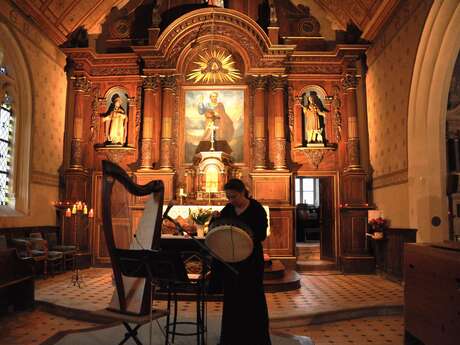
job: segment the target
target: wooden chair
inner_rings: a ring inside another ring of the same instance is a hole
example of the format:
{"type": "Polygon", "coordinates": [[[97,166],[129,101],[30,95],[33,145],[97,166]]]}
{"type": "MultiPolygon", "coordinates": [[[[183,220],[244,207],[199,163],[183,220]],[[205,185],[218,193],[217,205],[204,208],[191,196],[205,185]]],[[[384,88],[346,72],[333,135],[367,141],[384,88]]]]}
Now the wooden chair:
{"type": "MultiPolygon", "coordinates": [[[[33,250],[36,250],[46,252],[46,264],[48,269],[50,269],[51,275],[54,276],[56,270],[62,271],[64,266],[64,253],[59,251],[49,250],[48,243],[42,236],[43,235],[39,232],[35,233],[30,233],[30,242],[31,240],[33,250]]],[[[46,271],[45,277],[47,273],[46,271]]]]}
{"type": "Polygon", "coordinates": [[[30,239],[18,238],[14,238],[10,240],[12,244],[16,249],[17,253],[20,258],[26,260],[31,260],[33,263],[33,271],[36,276],[38,271],[37,266],[40,263],[42,263],[43,269],[43,274],[45,278],[47,275],[47,263],[48,253],[46,247],[46,251],[42,245],[43,250],[39,248],[41,247],[34,246],[30,239]]]}
{"type": "Polygon", "coordinates": [[[46,234],[45,239],[47,240],[49,249],[53,251],[62,252],[63,254],[63,267],[65,271],[70,267],[71,269],[75,269],[75,255],[77,252],[77,246],[73,245],[62,245],[58,244],[57,235],[53,232],[46,234]]]}

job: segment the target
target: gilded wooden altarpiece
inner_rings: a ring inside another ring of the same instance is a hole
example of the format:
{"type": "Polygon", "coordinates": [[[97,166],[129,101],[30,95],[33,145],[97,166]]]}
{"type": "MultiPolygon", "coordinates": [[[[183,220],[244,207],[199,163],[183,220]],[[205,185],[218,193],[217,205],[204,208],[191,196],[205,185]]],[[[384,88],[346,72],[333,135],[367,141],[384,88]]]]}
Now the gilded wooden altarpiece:
{"type": "MultiPolygon", "coordinates": [[[[203,122],[193,110],[200,95],[206,98],[216,91],[235,125],[235,135],[229,143],[236,153],[234,158],[238,175],[247,183],[256,198],[269,205],[272,223],[270,239],[265,246],[268,254],[293,262],[295,258],[293,181],[296,175],[313,175],[333,171],[340,175],[339,181],[340,187],[335,189],[335,213],[343,200],[353,200],[353,212],[348,212],[347,203],[343,203],[340,217],[335,217],[334,246],[339,249],[334,258],[339,264],[346,256],[349,264],[356,253],[346,253],[339,248],[351,248],[361,240],[354,237],[354,226],[365,220],[366,196],[360,193],[353,198],[354,189],[344,186],[349,180],[354,185],[365,180],[366,174],[356,162],[356,152],[349,151],[359,146],[359,137],[354,136],[357,116],[356,97],[356,84],[342,83],[356,74],[355,61],[366,49],[365,45],[338,45],[325,51],[308,51],[283,42],[281,37],[276,36],[276,26],[271,28],[268,35],[253,19],[240,11],[222,8],[204,8],[187,13],[173,21],[156,36],[152,35],[141,44],[122,45],[125,52],[96,52],[94,48],[64,48],[69,60],[68,76],[75,78],[85,78],[91,87],[72,89],[74,108],[70,110],[69,118],[73,119],[73,132],[67,139],[69,165],[66,174],[65,198],[86,201],[94,206],[97,214],[92,231],[93,257],[94,263],[107,262],[107,258],[100,230],[100,183],[101,159],[109,158],[106,151],[98,152],[93,145],[102,143],[102,126],[96,115],[107,111],[106,94],[112,87],[124,88],[129,98],[128,138],[126,144],[114,151],[111,159],[116,160],[140,183],[161,178],[165,183],[165,201],[177,200],[177,190],[193,178],[190,168],[193,149],[186,153],[186,143],[198,140],[203,122]],[[302,145],[301,109],[298,98],[312,85],[324,90],[324,105],[328,109],[326,126],[328,142],[334,145],[334,150],[328,150],[319,158],[311,157],[295,148],[302,145]],[[241,78],[210,83],[188,79],[200,54],[215,49],[221,49],[232,55],[241,78]],[[82,152],[77,160],[73,158],[73,152],[82,152]],[[341,229],[341,223],[350,224],[351,228],[341,229]],[[78,194],[83,183],[87,192],[78,194]],[[338,246],[345,238],[349,243],[338,246]],[[339,231],[345,232],[348,236],[339,236],[339,231]]],[[[137,223],[128,219],[129,215],[120,214],[119,224],[124,242],[129,240],[129,223],[137,223]]],[[[136,201],[126,199],[126,207],[137,206],[136,201]]],[[[357,250],[364,255],[364,247],[357,250]]]]}

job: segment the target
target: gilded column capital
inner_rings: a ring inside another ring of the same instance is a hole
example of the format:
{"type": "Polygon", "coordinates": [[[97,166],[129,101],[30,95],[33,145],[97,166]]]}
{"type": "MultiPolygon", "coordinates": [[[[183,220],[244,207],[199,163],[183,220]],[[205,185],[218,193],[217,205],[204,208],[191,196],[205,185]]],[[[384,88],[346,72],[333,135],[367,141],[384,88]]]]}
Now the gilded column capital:
{"type": "Polygon", "coordinates": [[[355,75],[349,74],[345,74],[341,81],[342,83],[342,85],[345,90],[356,89],[358,81],[358,77],[355,75]]]}
{"type": "Polygon", "coordinates": [[[176,77],[172,75],[167,75],[169,76],[162,77],[161,80],[161,85],[163,89],[169,89],[175,91],[177,86],[177,81],[176,77]]]}
{"type": "Polygon", "coordinates": [[[270,89],[274,91],[280,89],[284,89],[287,85],[287,78],[284,76],[271,76],[269,80],[269,85],[270,89]]]}
{"type": "Polygon", "coordinates": [[[89,92],[91,89],[91,84],[89,80],[84,76],[80,76],[78,77],[72,78],[73,82],[73,87],[75,91],[85,92],[89,92]]]}
{"type": "Polygon", "coordinates": [[[159,88],[161,82],[159,77],[157,76],[147,76],[147,77],[143,79],[143,85],[142,85],[144,90],[150,90],[154,92],[156,92],[159,88]]]}
{"type": "Polygon", "coordinates": [[[250,76],[249,83],[250,87],[255,90],[258,89],[263,89],[263,90],[267,87],[268,81],[268,77],[266,76],[252,76],[251,78],[250,76]]]}

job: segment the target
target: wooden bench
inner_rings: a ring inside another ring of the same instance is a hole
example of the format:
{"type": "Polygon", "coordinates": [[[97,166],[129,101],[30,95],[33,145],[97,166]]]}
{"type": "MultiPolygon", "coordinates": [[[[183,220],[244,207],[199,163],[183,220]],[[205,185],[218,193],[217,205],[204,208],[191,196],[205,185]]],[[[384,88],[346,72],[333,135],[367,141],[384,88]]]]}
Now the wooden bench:
{"type": "Polygon", "coordinates": [[[16,311],[30,308],[34,306],[34,278],[32,266],[26,261],[18,258],[15,248],[9,248],[0,250],[0,312],[4,312],[9,310],[12,305],[16,311]]]}

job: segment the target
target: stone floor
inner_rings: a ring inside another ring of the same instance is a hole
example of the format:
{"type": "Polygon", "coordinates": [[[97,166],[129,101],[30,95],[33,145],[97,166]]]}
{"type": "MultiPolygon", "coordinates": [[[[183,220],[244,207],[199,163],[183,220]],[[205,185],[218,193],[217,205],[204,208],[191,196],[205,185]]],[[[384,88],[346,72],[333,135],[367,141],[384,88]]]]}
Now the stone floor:
{"type": "MultiPolygon", "coordinates": [[[[401,315],[384,315],[398,313],[402,308],[403,291],[401,286],[375,275],[344,275],[333,272],[316,272],[302,275],[302,285],[299,290],[266,294],[272,328],[278,332],[311,337],[316,345],[328,344],[402,344],[403,320],[401,315]]],[[[54,315],[50,305],[90,312],[102,309],[107,305],[112,295],[113,289],[110,269],[93,268],[82,271],[83,283],[80,288],[71,283],[73,273],[60,274],[53,278],[38,281],[36,287],[36,300],[45,302],[34,311],[11,314],[0,319],[0,344],[53,344],[57,338],[56,333],[99,327],[96,323],[79,321],[54,315]]],[[[221,312],[221,302],[208,302],[208,317],[219,317],[221,312]]],[[[194,302],[181,302],[179,308],[183,315],[194,315],[194,302]]]]}

